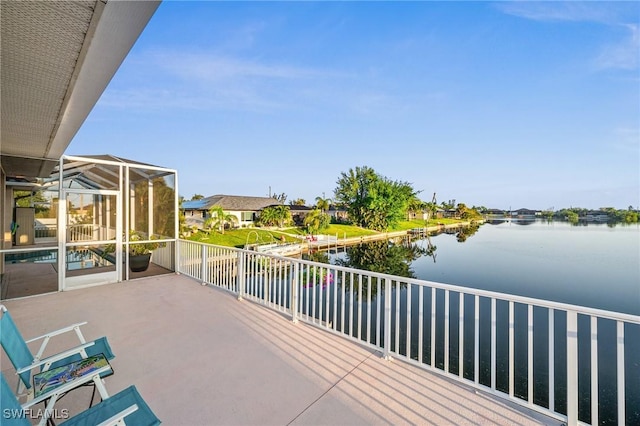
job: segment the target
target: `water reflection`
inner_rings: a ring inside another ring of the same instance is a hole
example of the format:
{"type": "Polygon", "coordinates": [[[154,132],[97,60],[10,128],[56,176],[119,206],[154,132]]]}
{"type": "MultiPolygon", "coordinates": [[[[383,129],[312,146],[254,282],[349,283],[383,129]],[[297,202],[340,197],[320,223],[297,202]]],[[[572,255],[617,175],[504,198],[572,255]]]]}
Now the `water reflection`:
{"type": "Polygon", "coordinates": [[[478,223],[472,223],[471,225],[458,228],[458,232],[456,234],[456,238],[458,242],[464,242],[470,237],[477,233],[480,228],[480,224],[478,223]]]}
{"type": "Polygon", "coordinates": [[[346,257],[335,259],[335,264],[342,266],[412,278],[416,278],[415,273],[411,266],[413,261],[426,254],[424,249],[418,245],[410,244],[397,244],[391,241],[376,241],[352,247],[346,249],[346,257]]]}

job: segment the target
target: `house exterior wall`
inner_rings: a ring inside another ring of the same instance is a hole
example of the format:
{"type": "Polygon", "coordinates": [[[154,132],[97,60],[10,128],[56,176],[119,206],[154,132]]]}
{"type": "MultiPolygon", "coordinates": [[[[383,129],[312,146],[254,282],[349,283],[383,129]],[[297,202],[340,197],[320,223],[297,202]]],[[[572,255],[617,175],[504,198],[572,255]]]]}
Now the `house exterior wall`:
{"type": "MultiPolygon", "coordinates": [[[[255,219],[257,215],[257,212],[251,211],[240,211],[224,210],[225,214],[233,216],[236,218],[236,226],[240,227],[244,227],[253,226],[255,223],[255,219]],[[252,220],[242,220],[243,213],[251,213],[252,220]]],[[[201,227],[204,226],[204,223],[208,217],[208,210],[189,210],[185,209],[185,218],[188,225],[201,227]]]]}
{"type": "MultiPolygon", "coordinates": [[[[0,238],[2,238],[0,241],[0,249],[6,249],[6,243],[7,235],[5,231],[7,228],[6,219],[6,210],[7,200],[9,200],[8,195],[6,192],[6,177],[3,170],[0,168],[0,199],[2,202],[0,205],[0,238]]],[[[0,258],[0,274],[4,274],[4,257],[3,254],[0,258]]],[[[2,285],[2,281],[0,278],[0,285],[2,285]]],[[[8,236],[10,239],[10,232],[8,236]]]]}

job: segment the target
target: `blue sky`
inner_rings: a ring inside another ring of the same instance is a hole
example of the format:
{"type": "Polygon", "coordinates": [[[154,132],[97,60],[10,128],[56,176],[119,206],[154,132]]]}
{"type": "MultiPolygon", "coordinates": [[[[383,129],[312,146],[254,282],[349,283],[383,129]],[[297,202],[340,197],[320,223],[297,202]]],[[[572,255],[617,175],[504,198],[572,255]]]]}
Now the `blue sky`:
{"type": "Polygon", "coordinates": [[[182,196],[225,194],[267,196],[269,191],[313,203],[317,196],[332,197],[340,173],[365,164],[390,179],[410,182],[426,202],[436,193],[438,202],[452,199],[471,205],[499,208],[627,207],[640,205],[640,2],[270,2],[164,1],[65,153],[74,155],[111,154],[179,170],[182,196]]]}

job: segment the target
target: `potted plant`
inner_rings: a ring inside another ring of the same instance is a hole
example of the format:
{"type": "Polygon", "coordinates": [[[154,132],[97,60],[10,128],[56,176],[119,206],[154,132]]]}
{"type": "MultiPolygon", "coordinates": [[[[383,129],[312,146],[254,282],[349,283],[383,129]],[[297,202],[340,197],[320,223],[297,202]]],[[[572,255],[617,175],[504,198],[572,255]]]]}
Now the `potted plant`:
{"type": "MultiPolygon", "coordinates": [[[[134,242],[147,239],[144,235],[134,230],[130,230],[129,235],[129,266],[132,272],[139,272],[146,271],[149,265],[152,251],[164,245],[163,243],[150,242],[140,243],[136,243],[134,242]]],[[[156,239],[155,235],[151,235],[150,239],[156,239]]]]}
{"type": "MultiPolygon", "coordinates": [[[[153,250],[165,246],[165,243],[153,242],[147,242],[135,243],[138,241],[147,240],[146,235],[133,229],[129,231],[129,267],[132,272],[142,272],[147,270],[148,268],[151,256],[153,250]]],[[[105,256],[111,253],[115,252],[115,244],[110,244],[105,247],[103,254],[105,256]]],[[[158,238],[154,235],[151,235],[150,239],[152,240],[158,238]]]]}

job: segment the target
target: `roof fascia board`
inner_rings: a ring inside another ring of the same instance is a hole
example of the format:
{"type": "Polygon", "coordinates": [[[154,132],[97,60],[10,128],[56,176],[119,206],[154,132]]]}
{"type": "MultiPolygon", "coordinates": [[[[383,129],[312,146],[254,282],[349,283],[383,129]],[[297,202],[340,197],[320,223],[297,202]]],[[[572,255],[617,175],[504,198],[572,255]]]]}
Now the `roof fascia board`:
{"type": "Polygon", "coordinates": [[[50,140],[50,144],[47,150],[47,157],[59,159],[87,117],[138,38],[159,5],[160,0],[132,1],[120,1],[110,0],[105,4],[102,0],[98,0],[92,21],[79,57],[77,66],[69,86],[59,117],[59,121],[50,140]]]}

